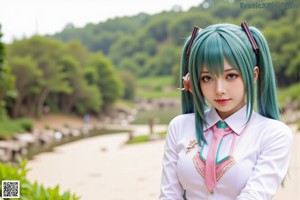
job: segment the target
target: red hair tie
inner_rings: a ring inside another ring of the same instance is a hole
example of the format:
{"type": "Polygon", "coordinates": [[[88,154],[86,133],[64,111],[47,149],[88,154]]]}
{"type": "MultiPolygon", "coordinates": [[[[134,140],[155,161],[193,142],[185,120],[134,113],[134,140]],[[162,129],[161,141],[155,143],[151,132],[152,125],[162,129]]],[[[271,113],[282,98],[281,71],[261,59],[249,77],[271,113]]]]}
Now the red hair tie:
{"type": "Polygon", "coordinates": [[[246,33],[246,34],[249,39],[252,46],[254,53],[255,51],[256,56],[260,55],[259,54],[259,49],[250,31],[246,22],[247,21],[243,21],[241,24],[241,26],[246,33]]]}
{"type": "Polygon", "coordinates": [[[200,29],[200,31],[203,30],[199,28],[200,27],[195,26],[192,33],[190,41],[188,47],[186,51],[186,55],[189,55],[191,50],[191,48],[195,38],[196,38],[198,31],[200,29]]]}

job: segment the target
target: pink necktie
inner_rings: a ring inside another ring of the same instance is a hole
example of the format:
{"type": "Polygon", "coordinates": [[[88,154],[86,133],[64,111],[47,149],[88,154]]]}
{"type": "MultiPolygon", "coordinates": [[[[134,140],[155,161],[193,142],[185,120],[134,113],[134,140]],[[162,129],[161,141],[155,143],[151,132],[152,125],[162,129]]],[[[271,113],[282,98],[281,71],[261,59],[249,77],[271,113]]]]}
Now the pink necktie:
{"type": "Polygon", "coordinates": [[[208,189],[212,194],[213,192],[213,190],[216,184],[216,161],[217,163],[216,157],[217,151],[219,147],[221,139],[226,135],[232,132],[230,128],[227,126],[225,122],[219,121],[217,124],[212,127],[213,132],[214,132],[212,140],[208,153],[206,161],[205,172],[205,183],[208,189]]]}

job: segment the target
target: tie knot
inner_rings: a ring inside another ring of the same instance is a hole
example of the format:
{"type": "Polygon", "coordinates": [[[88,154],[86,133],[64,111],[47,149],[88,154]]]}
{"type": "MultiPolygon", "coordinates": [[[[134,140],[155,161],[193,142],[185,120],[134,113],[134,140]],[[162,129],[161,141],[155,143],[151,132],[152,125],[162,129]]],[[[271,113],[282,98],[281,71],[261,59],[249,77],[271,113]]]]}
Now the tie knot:
{"type": "Polygon", "coordinates": [[[218,121],[212,128],[213,131],[216,132],[220,132],[223,134],[221,135],[226,135],[232,132],[231,128],[223,121],[218,121]]]}
{"type": "Polygon", "coordinates": [[[227,128],[227,124],[223,121],[218,121],[217,124],[217,128],[226,129],[227,128]]]}

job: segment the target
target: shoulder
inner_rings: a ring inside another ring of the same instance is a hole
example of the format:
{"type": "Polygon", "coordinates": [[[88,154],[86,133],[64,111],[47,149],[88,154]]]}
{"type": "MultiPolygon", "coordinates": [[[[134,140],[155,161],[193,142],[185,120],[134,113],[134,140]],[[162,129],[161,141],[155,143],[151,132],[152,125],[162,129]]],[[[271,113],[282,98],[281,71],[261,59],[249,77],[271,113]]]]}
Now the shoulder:
{"type": "Polygon", "coordinates": [[[268,118],[261,115],[257,113],[255,113],[254,124],[255,128],[257,131],[261,131],[265,133],[265,135],[267,135],[271,137],[284,137],[287,139],[291,140],[293,135],[290,128],[284,123],[281,121],[273,119],[268,118]]]}
{"type": "Polygon", "coordinates": [[[173,118],[169,124],[168,129],[168,134],[170,134],[174,136],[175,137],[182,137],[182,135],[187,135],[185,134],[180,134],[183,133],[190,133],[194,132],[195,126],[195,117],[194,113],[188,113],[190,114],[185,114],[179,115],[173,118]]]}
{"type": "Polygon", "coordinates": [[[195,119],[195,117],[194,113],[190,113],[188,114],[182,114],[177,116],[173,118],[169,124],[169,126],[177,126],[186,125],[192,123],[194,123],[195,119]]]}

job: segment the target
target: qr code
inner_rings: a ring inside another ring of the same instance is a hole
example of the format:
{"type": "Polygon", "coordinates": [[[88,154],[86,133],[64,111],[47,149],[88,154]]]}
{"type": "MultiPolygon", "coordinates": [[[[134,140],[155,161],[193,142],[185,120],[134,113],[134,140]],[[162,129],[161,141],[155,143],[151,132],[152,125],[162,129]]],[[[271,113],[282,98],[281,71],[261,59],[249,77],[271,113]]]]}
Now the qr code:
{"type": "Polygon", "coordinates": [[[16,180],[3,180],[2,183],[2,198],[20,198],[20,181],[16,180]]]}

